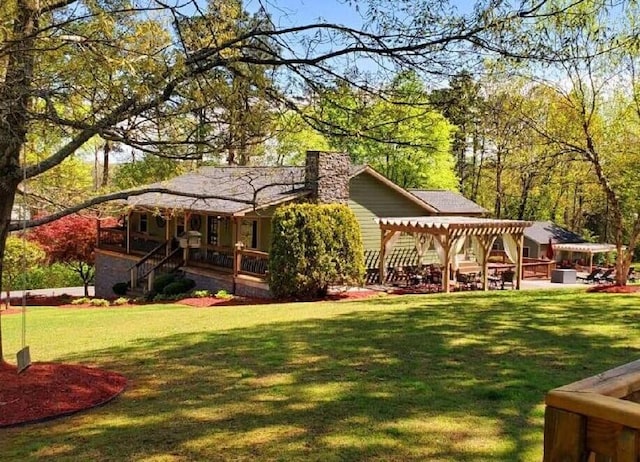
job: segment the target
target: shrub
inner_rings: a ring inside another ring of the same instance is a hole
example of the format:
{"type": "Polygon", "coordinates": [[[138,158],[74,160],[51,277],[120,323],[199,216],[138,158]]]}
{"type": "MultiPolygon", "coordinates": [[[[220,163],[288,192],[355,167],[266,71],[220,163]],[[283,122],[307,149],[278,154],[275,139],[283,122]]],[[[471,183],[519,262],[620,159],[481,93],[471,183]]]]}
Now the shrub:
{"type": "Polygon", "coordinates": [[[211,292],[207,290],[197,290],[192,292],[192,295],[197,298],[202,298],[209,297],[211,296],[211,292]]]}
{"type": "Polygon", "coordinates": [[[181,294],[185,294],[194,288],[196,284],[194,280],[186,278],[177,279],[164,287],[162,291],[162,295],[167,296],[173,296],[181,294]]]}
{"type": "Polygon", "coordinates": [[[153,289],[154,293],[162,293],[166,286],[172,283],[176,280],[178,276],[174,273],[170,273],[166,274],[162,274],[158,276],[154,279],[153,289]]]}
{"type": "Polygon", "coordinates": [[[230,294],[225,290],[221,289],[222,290],[218,290],[215,295],[215,298],[222,299],[227,299],[232,298],[232,295],[230,294]]]}
{"type": "Polygon", "coordinates": [[[87,304],[91,302],[91,299],[87,297],[81,297],[83,298],[78,298],[71,301],[71,304],[76,305],[87,304]]]}
{"type": "Polygon", "coordinates": [[[362,285],[364,275],[364,255],[360,229],[354,213],[345,205],[336,205],[293,204],[277,209],[272,221],[272,238],[269,265],[270,288],[276,297],[312,298],[325,295],[330,284],[362,285]]]}
{"type": "Polygon", "coordinates": [[[106,307],[110,306],[110,304],[108,300],[98,298],[94,298],[89,301],[89,303],[91,306],[102,307],[106,307]]]}
{"type": "Polygon", "coordinates": [[[127,282],[119,282],[115,284],[114,284],[112,288],[113,293],[120,296],[124,296],[127,293],[129,286],[127,282]]]}
{"type": "Polygon", "coordinates": [[[112,302],[112,305],[117,306],[124,305],[129,303],[129,299],[125,297],[119,297],[112,302]]]}

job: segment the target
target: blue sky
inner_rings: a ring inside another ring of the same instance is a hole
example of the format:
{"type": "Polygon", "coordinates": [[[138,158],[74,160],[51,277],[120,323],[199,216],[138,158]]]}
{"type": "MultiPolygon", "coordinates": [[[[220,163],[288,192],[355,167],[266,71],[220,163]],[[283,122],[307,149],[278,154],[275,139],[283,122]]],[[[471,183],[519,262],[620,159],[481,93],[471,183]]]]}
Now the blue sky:
{"type": "MultiPolygon", "coordinates": [[[[322,19],[328,22],[340,23],[351,26],[362,24],[362,19],[354,6],[350,6],[345,0],[262,0],[272,14],[273,20],[278,24],[282,26],[307,24],[322,19]]],[[[460,12],[469,12],[475,0],[452,0],[449,2],[457,6],[460,12]]],[[[255,10],[259,4],[258,0],[245,0],[245,7],[251,11],[255,10]]],[[[362,8],[366,8],[366,2],[354,2],[360,4],[362,8]]]]}

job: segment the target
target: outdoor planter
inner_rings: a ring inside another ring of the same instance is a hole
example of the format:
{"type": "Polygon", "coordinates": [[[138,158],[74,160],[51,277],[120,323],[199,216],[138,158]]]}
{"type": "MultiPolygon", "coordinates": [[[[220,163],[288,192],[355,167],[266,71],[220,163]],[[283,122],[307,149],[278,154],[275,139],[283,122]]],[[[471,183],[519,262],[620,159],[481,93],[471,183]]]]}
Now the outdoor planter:
{"type": "Polygon", "coordinates": [[[640,359],[597,375],[550,391],[545,398],[546,403],[544,437],[544,462],[584,462],[589,461],[638,462],[640,454],[640,376],[640,359]]]}

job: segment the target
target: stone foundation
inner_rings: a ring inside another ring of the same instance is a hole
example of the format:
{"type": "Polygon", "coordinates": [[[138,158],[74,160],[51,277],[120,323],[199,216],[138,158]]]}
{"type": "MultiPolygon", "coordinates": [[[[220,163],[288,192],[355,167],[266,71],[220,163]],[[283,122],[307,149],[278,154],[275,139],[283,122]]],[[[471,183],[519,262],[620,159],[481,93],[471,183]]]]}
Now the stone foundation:
{"type": "Polygon", "coordinates": [[[99,298],[112,298],[116,296],[112,290],[113,285],[120,282],[130,282],[130,270],[135,264],[140,257],[97,250],[95,264],[95,296],[99,298]]]}

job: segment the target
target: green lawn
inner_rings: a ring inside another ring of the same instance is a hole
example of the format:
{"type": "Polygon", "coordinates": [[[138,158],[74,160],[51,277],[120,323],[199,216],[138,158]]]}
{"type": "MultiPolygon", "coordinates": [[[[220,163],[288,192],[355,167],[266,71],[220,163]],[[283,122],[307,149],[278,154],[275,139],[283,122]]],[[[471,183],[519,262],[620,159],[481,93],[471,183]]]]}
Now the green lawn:
{"type": "MultiPolygon", "coordinates": [[[[127,392],[106,407],[44,424],[0,431],[0,460],[14,461],[169,461],[262,460],[303,461],[541,461],[544,394],[550,389],[639,358],[640,347],[640,297],[633,295],[606,295],[564,291],[536,292],[499,291],[486,294],[384,297],[364,301],[201,308],[170,306],[100,309],[64,309],[32,308],[28,314],[28,337],[33,359],[85,363],[121,371],[131,380],[127,392]]],[[[20,316],[4,316],[5,350],[12,354],[19,348],[20,316]]]]}

